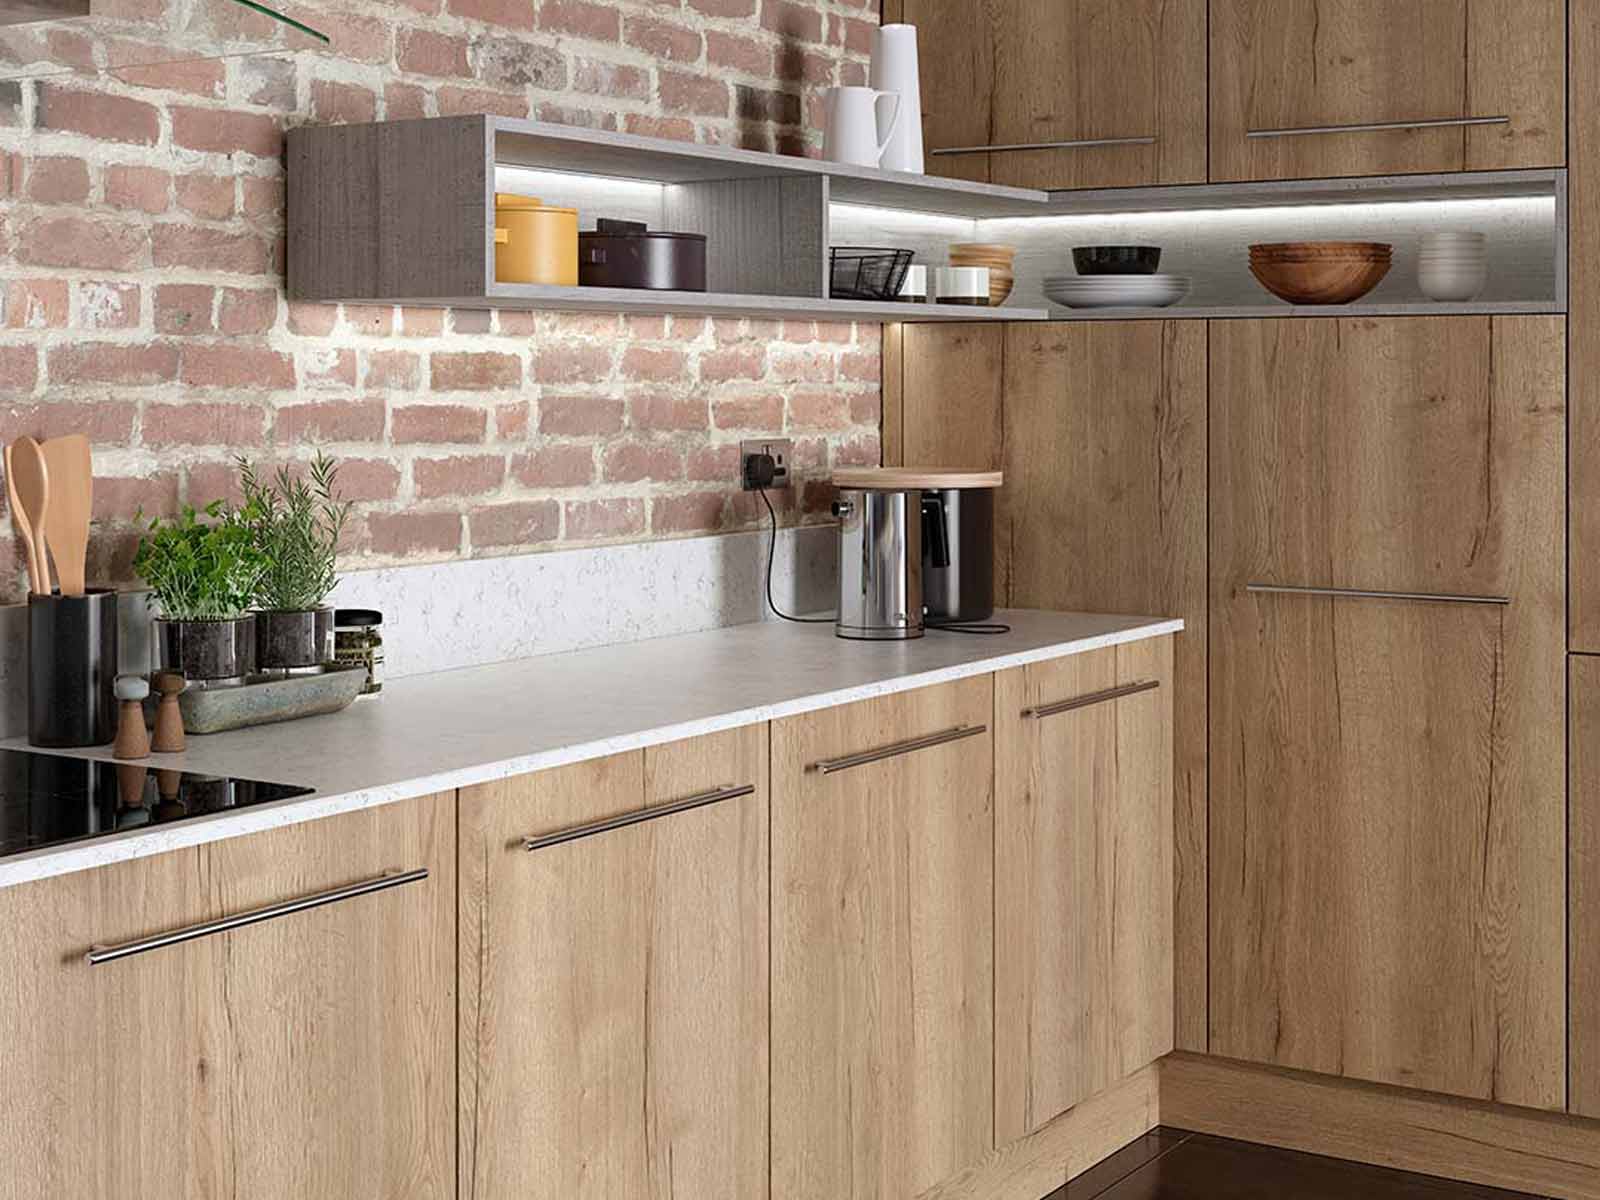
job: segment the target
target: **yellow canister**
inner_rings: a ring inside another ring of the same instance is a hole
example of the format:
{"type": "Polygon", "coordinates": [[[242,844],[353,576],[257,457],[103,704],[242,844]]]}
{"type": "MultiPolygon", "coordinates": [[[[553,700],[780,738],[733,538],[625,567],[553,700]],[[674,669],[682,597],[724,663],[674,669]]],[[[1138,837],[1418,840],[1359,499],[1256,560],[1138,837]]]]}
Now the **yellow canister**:
{"type": "Polygon", "coordinates": [[[537,197],[497,192],[495,228],[495,277],[497,282],[576,286],[578,282],[578,209],[544,206],[537,197]]]}

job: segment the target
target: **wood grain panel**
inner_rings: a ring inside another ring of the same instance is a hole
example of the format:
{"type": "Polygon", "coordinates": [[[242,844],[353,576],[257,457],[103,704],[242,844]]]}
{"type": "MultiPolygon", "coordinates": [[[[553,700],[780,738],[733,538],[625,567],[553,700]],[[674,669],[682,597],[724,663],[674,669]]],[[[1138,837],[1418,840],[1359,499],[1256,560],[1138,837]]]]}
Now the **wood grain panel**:
{"type": "MultiPolygon", "coordinates": [[[[1002,393],[1005,398],[1005,487],[1000,491],[997,577],[1007,580],[1006,601],[1020,607],[1180,616],[1187,624],[1175,643],[1174,682],[1177,1041],[1184,1048],[1204,1048],[1206,1035],[1207,912],[1206,551],[1207,492],[1206,331],[1200,322],[1117,322],[1008,327],[1002,393]]],[[[959,405],[959,393],[945,393],[946,405],[959,405]]]]}
{"type": "Polygon", "coordinates": [[[124,1195],[184,1198],[310,1196],[443,1199],[453,1196],[454,857],[452,793],[349,814],[0,891],[0,957],[8,966],[0,1001],[9,1030],[32,1032],[9,1040],[5,1067],[6,1119],[0,1122],[0,1149],[8,1163],[4,1195],[15,1200],[124,1195]],[[91,944],[127,941],[350,884],[394,869],[429,868],[429,879],[94,967],[82,957],[91,944]]]}
{"type": "Polygon", "coordinates": [[[1182,1128],[1566,1200],[1600,1200],[1600,1124],[1572,1118],[1180,1053],[1163,1061],[1160,1070],[1161,1123],[1182,1128]]]}
{"type": "Polygon", "coordinates": [[[1570,783],[1569,898],[1569,997],[1570,1111],[1600,1119],[1600,969],[1600,657],[1574,656],[1570,658],[1570,721],[1569,725],[1570,783]]]}
{"type": "Polygon", "coordinates": [[[1211,1050],[1234,1057],[1525,1105],[1559,1108],[1564,1101],[1561,860],[1564,852],[1562,579],[1563,321],[1551,318],[1231,322],[1212,326],[1212,536],[1211,1050]],[[1250,582],[1511,597],[1505,606],[1248,594],[1250,582]]]}
{"type": "Polygon", "coordinates": [[[731,1198],[766,1195],[766,812],[763,730],[756,727],[658,749],[631,753],[462,792],[462,1022],[460,1194],[476,1198],[500,1196],[515,1181],[518,1196],[640,1198],[672,1193],[731,1198]],[[520,838],[559,810],[591,819],[704,791],[723,782],[755,783],[758,793],[527,853],[520,838]]]}
{"type": "Polygon", "coordinates": [[[989,734],[901,755],[827,776],[806,768],[821,759],[878,748],[960,726],[992,723],[992,679],[986,676],[789,718],[772,725],[772,1159],[774,1195],[883,1200],[916,1196],[982,1159],[993,1147],[992,985],[993,881],[992,741],[989,734]]]}
{"type": "MultiPolygon", "coordinates": [[[[924,150],[994,144],[995,30],[993,8],[989,0],[886,0],[883,22],[905,22],[917,26],[924,150]]],[[[925,155],[927,174],[990,183],[990,154],[925,155]]]]}
{"type": "MultiPolygon", "coordinates": [[[[1600,654],[1600,204],[1577,202],[1568,206],[1570,383],[1570,568],[1569,643],[1571,650],[1600,654]]],[[[1600,4],[1574,4],[1570,16],[1570,98],[1572,129],[1568,186],[1573,199],[1600,196],[1600,144],[1578,132],[1600,128],[1600,4]]]]}
{"type": "Polygon", "coordinates": [[[1006,327],[998,324],[959,324],[946,326],[900,325],[896,370],[900,399],[898,460],[885,459],[885,466],[932,467],[995,471],[1003,466],[1002,372],[1006,327]]]}
{"type": "Polygon", "coordinates": [[[996,1143],[1001,1146],[1036,1131],[1063,1112],[1151,1063],[1173,1049],[1172,690],[1170,639],[1158,639],[1002,672],[996,675],[996,849],[995,1053],[996,1143]],[[1020,715],[1025,708],[1102,693],[1120,685],[1154,681],[1159,688],[1033,720],[1020,715]]]}
{"type": "Polygon", "coordinates": [[[683,183],[665,188],[662,210],[664,227],[674,231],[707,235],[707,288],[708,292],[828,298],[828,180],[824,178],[794,179],[738,179],[683,183]]]}
{"type": "Polygon", "coordinates": [[[1565,161],[1564,10],[1562,0],[1213,0],[1211,7],[1211,178],[1219,181],[1454,171],[1561,165],[1565,161]],[[1509,115],[1510,125],[1356,132],[1268,139],[1247,139],[1247,130],[1509,115]]]}

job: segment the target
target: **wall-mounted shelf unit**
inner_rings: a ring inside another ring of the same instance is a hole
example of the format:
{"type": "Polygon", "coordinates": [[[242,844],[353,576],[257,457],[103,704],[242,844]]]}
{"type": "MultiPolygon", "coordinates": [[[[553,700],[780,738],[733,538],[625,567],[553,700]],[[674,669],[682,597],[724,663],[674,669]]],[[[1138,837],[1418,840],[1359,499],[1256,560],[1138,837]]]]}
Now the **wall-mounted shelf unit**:
{"type": "Polygon", "coordinates": [[[289,292],[295,299],[462,307],[585,310],[899,322],[1375,315],[1557,313],[1565,311],[1566,176],[1561,170],[1053,192],[867,169],[816,160],[492,116],[465,117],[291,130],[288,144],[289,292]],[[644,221],[652,227],[708,235],[708,293],[502,285],[494,282],[494,192],[518,191],[579,210],[583,228],[604,216],[644,221]],[[920,263],[942,265],[951,242],[999,241],[1019,246],[1014,296],[1000,309],[829,300],[827,256],[835,244],[913,247],[920,263]],[[1397,248],[1390,276],[1358,305],[1297,308],[1273,300],[1249,275],[1247,246],[1253,242],[1343,238],[1390,241],[1397,248]],[[1187,299],[1170,309],[1072,310],[1048,304],[1041,290],[1045,275],[1071,272],[1071,246],[1131,242],[1163,245],[1163,271],[1195,280],[1187,299]],[[1421,236],[1435,229],[1483,229],[1490,234],[1490,285],[1478,302],[1436,305],[1421,295],[1414,268],[1421,236]]]}

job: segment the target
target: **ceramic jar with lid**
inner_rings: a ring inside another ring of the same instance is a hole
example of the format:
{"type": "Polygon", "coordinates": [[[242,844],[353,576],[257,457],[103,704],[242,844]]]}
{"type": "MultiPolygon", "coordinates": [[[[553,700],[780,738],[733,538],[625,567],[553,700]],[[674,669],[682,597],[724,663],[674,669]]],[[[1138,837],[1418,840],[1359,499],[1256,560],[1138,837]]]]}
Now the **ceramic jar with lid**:
{"type": "Polygon", "coordinates": [[[568,286],[578,286],[578,209],[543,205],[537,197],[497,192],[495,219],[495,282],[568,286]]]}

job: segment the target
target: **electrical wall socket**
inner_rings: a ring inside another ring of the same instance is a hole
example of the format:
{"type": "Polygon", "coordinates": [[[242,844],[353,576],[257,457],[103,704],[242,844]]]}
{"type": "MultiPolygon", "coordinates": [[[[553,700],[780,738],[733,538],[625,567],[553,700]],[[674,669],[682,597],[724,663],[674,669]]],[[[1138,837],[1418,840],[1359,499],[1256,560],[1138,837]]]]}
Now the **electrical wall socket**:
{"type": "Polygon", "coordinates": [[[744,491],[756,490],[750,483],[747,468],[749,460],[756,455],[769,454],[775,459],[777,471],[770,488],[789,488],[791,484],[790,469],[794,445],[790,439],[771,438],[740,441],[740,482],[744,491]]]}

